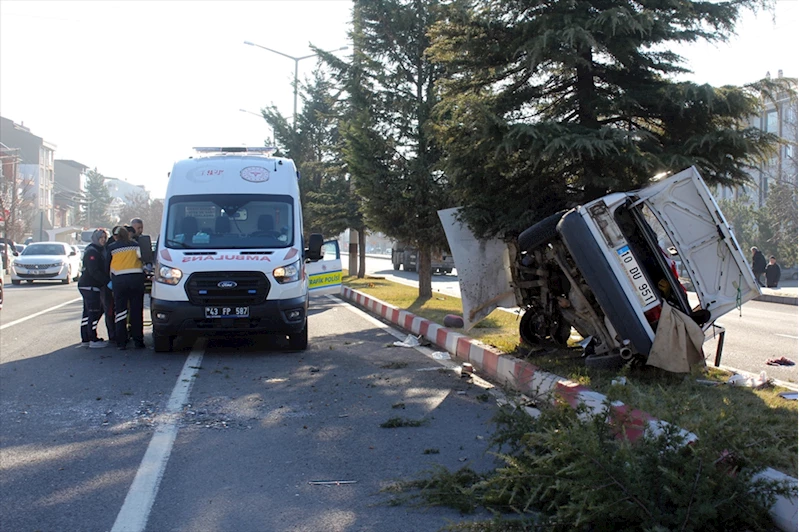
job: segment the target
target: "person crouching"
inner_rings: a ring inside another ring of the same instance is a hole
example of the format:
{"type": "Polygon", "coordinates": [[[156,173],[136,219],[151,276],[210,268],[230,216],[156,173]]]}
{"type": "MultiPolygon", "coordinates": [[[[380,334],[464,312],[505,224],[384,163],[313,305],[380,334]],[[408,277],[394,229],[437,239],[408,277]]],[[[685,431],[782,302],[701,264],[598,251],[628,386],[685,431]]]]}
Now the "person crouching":
{"type": "Polygon", "coordinates": [[[97,229],[92,233],[91,242],[86,248],[83,257],[82,273],[78,282],[78,288],[83,300],[83,312],[80,330],[82,345],[91,348],[102,348],[108,345],[106,341],[97,335],[97,325],[103,314],[103,305],[101,299],[101,291],[107,284],[109,279],[105,262],[104,247],[108,236],[104,229],[97,229]]]}
{"type": "Polygon", "coordinates": [[[140,249],[138,243],[132,240],[128,230],[125,226],[116,227],[114,236],[116,241],[107,247],[110,258],[110,270],[115,312],[115,337],[118,349],[126,349],[128,337],[127,323],[130,319],[130,330],[135,348],[140,349],[145,347],[143,336],[143,313],[145,276],[140,256],[140,249]],[[127,315],[130,308],[130,316],[127,315]]]}

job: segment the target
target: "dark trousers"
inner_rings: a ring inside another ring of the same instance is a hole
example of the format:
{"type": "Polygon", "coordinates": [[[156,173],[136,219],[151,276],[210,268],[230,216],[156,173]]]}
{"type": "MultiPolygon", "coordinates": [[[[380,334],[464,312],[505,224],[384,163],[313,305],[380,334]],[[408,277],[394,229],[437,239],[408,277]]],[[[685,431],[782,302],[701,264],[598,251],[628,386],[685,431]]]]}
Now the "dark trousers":
{"type": "Polygon", "coordinates": [[[114,299],[113,293],[107,286],[102,288],[100,293],[105,319],[105,323],[109,338],[109,342],[115,342],[116,335],[115,326],[114,299]]]}
{"type": "Polygon", "coordinates": [[[128,337],[127,324],[130,319],[130,330],[132,339],[136,342],[143,342],[143,315],[144,293],[144,273],[140,274],[127,274],[114,276],[112,283],[115,313],[115,340],[118,346],[126,345],[128,337]],[[127,313],[130,308],[130,314],[127,313]]]}
{"type": "Polygon", "coordinates": [[[96,328],[103,313],[101,298],[99,289],[90,287],[82,287],[79,290],[83,298],[83,311],[80,330],[82,342],[96,341],[98,337],[96,328]]]}

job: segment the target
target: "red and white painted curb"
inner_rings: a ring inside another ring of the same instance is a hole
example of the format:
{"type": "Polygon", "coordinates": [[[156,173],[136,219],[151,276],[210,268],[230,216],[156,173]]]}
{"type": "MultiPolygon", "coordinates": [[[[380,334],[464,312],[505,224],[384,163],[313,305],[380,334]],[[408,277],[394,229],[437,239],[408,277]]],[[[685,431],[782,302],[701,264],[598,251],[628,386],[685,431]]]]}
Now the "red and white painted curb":
{"type": "MultiPolygon", "coordinates": [[[[467,336],[350,288],[342,287],[341,296],[367,310],[416,335],[421,335],[438,346],[445,349],[456,358],[473,365],[480,376],[497,384],[503,385],[529,396],[536,397],[550,394],[563,400],[573,407],[583,404],[593,413],[599,413],[603,411],[607,402],[606,396],[568,379],[544,371],[530,363],[512,356],[500,353],[488,346],[483,345],[467,336]]],[[[660,433],[669,424],[643,411],[629,407],[618,401],[611,404],[612,414],[615,420],[623,424],[627,437],[633,441],[639,438],[648,430],[655,434],[660,433]]],[[[770,511],[774,522],[781,530],[795,532],[799,526],[797,498],[779,498],[770,511]]],[[[790,482],[797,487],[797,479],[769,468],[759,474],[770,479],[790,482]]],[[[696,435],[680,429],[687,442],[696,441],[696,435]]]]}

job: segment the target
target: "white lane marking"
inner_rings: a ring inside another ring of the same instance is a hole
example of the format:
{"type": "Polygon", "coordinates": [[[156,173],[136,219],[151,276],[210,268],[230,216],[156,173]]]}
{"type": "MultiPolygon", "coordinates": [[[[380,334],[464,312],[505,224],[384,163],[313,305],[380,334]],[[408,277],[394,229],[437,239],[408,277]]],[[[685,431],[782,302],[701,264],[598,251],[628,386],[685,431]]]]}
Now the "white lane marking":
{"type": "Polygon", "coordinates": [[[798,337],[794,335],[781,334],[777,334],[775,333],[776,336],[788,338],[794,339],[798,339],[799,337],[798,337]]]}
{"type": "Polygon", "coordinates": [[[188,400],[189,394],[203,358],[206,340],[201,338],[194,346],[185,363],[167,404],[165,413],[158,417],[158,424],[120,511],[110,532],[139,532],[144,531],[178,431],[179,414],[188,400]]]}
{"type": "Polygon", "coordinates": [[[0,330],[2,330],[12,326],[26,321],[49,312],[60,308],[65,306],[82,300],[82,296],[78,298],[74,299],[58,305],[22,318],[9,323],[4,324],[0,326],[0,330]]]}

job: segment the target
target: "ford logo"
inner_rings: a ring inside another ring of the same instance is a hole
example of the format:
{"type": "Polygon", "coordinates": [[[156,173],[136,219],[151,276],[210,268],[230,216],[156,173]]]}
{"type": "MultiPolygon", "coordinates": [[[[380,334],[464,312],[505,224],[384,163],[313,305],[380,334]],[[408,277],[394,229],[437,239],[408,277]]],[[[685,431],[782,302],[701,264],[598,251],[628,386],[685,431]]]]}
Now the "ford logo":
{"type": "Polygon", "coordinates": [[[227,280],[229,281],[221,281],[216,285],[220,288],[227,289],[231,289],[237,287],[237,283],[235,281],[231,281],[227,280]]]}

